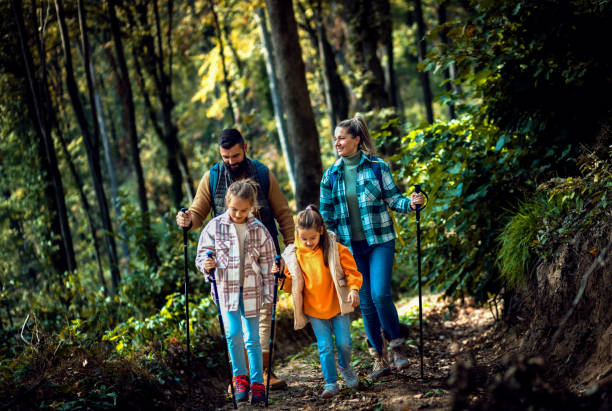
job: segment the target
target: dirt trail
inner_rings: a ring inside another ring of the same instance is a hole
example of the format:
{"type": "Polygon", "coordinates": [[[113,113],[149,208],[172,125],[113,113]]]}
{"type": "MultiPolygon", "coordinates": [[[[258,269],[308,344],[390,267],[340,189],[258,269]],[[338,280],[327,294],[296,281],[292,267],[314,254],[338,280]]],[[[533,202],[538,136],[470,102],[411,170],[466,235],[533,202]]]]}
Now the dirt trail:
{"type": "MultiPolygon", "coordinates": [[[[364,333],[359,321],[353,322],[353,362],[360,378],[361,384],[358,390],[345,389],[343,380],[339,378],[341,393],[333,399],[325,400],[319,398],[323,384],[316,346],[312,345],[282,362],[278,363],[275,370],[278,376],[286,380],[289,385],[287,391],[272,391],[270,397],[270,410],[295,410],[299,409],[322,410],[415,410],[419,409],[438,410],[449,410],[451,406],[451,394],[448,390],[447,383],[453,364],[458,356],[469,353],[475,356],[478,363],[489,363],[490,359],[501,355],[491,338],[495,327],[495,321],[488,308],[475,308],[471,306],[458,307],[451,312],[448,308],[448,301],[440,301],[437,296],[427,296],[424,301],[424,316],[426,323],[424,330],[424,379],[420,379],[420,363],[418,351],[418,322],[411,326],[411,340],[406,348],[412,365],[405,370],[393,373],[374,382],[368,381],[367,376],[371,362],[364,343],[364,333]]],[[[415,299],[398,305],[400,316],[404,313],[415,312],[419,302],[415,299]]],[[[247,404],[240,404],[239,409],[255,408],[247,404]]],[[[229,402],[221,409],[231,410],[233,405],[229,402]]]]}

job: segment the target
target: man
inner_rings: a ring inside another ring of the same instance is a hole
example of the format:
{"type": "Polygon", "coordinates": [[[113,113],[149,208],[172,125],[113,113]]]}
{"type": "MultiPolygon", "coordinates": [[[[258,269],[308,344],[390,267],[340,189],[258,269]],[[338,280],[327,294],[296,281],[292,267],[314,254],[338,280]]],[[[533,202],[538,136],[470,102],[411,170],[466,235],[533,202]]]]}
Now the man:
{"type": "MultiPolygon", "coordinates": [[[[269,231],[275,243],[276,251],[280,254],[276,221],[286,246],[294,242],[294,224],[290,209],[277,181],[267,167],[260,162],[249,159],[246,155],[247,146],[240,132],[235,129],[224,129],[219,138],[219,148],[222,160],[205,173],[200,182],[195,199],[188,211],[178,213],[176,217],[178,227],[200,228],[203,222],[211,210],[216,217],[226,211],[225,196],[227,189],[232,182],[246,178],[250,178],[259,184],[257,199],[259,207],[255,217],[259,219],[269,231]]],[[[263,353],[264,376],[266,385],[269,354],[269,343],[271,327],[271,311],[270,304],[264,304],[261,310],[260,319],[260,341],[263,353]]],[[[271,372],[270,383],[270,389],[286,389],[286,382],[279,379],[271,372]]]]}

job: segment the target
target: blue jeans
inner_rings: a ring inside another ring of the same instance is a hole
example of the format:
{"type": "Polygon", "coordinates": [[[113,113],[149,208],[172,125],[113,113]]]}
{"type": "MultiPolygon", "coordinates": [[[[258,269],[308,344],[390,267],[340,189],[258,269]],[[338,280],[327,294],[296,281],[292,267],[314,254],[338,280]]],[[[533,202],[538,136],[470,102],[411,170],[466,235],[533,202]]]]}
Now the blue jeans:
{"type": "Polygon", "coordinates": [[[322,372],[326,384],[337,384],[337,373],[334,350],[334,343],[332,335],[335,336],[335,342],[338,353],[338,364],[342,370],[350,366],[351,352],[352,343],[350,333],[350,322],[349,315],[343,315],[339,314],[329,319],[320,319],[308,316],[317,340],[318,349],[322,372]]]}
{"type": "Polygon", "coordinates": [[[242,289],[238,311],[229,311],[221,310],[229,352],[232,364],[232,373],[234,376],[247,374],[244,350],[245,348],[248,356],[250,379],[250,383],[257,382],[263,384],[263,369],[262,350],[259,338],[259,317],[248,318],[244,317],[244,307],[242,293],[242,289]]]}
{"type": "Polygon", "coordinates": [[[383,347],[383,342],[381,334],[381,326],[392,340],[400,337],[399,317],[391,295],[390,283],[393,265],[393,258],[395,250],[395,239],[385,243],[371,246],[365,241],[358,241],[352,242],[353,253],[358,269],[363,277],[363,283],[359,292],[360,300],[360,308],[362,312],[366,334],[371,345],[381,354],[383,347]]]}

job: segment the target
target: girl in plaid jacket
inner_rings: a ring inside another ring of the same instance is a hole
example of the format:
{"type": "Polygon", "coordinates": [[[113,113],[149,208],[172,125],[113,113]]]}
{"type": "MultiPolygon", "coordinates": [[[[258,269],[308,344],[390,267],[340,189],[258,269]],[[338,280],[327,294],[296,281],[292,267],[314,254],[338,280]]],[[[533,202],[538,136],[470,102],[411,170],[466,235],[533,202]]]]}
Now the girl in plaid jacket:
{"type": "Polygon", "coordinates": [[[252,391],[251,403],[261,402],[265,400],[265,390],[263,378],[262,349],[259,338],[259,314],[263,302],[272,303],[274,278],[271,272],[274,265],[275,247],[271,236],[261,222],[254,218],[252,211],[257,208],[255,182],[247,179],[234,182],[229,186],[226,196],[227,211],[211,220],[203,230],[200,236],[196,260],[196,267],[205,274],[215,267],[216,278],[220,309],[226,329],[226,337],[230,354],[237,401],[248,401],[249,391],[252,391]],[[245,349],[247,354],[250,380],[246,370],[245,349]],[[207,251],[214,252],[214,258],[207,258],[207,251]]]}

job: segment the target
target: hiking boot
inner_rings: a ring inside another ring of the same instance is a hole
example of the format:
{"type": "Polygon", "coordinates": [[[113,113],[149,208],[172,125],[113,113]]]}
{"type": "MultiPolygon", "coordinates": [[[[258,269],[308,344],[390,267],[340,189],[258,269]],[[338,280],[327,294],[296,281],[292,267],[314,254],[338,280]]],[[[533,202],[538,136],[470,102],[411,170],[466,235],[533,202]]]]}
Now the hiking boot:
{"type": "Polygon", "coordinates": [[[393,365],[396,369],[400,370],[408,367],[410,363],[405,353],[404,348],[405,339],[401,338],[396,338],[398,339],[391,340],[390,343],[391,352],[393,365]]]}
{"type": "Polygon", "coordinates": [[[251,400],[251,404],[255,404],[265,402],[265,387],[263,384],[259,383],[253,383],[251,389],[252,393],[251,400]]]}
{"type": "MultiPolygon", "coordinates": [[[[280,379],[274,374],[273,370],[271,370],[270,375],[270,390],[283,390],[287,388],[287,384],[284,380],[280,379]]],[[[267,384],[268,372],[269,352],[263,352],[263,366],[264,386],[267,384]]]]}
{"type": "Polygon", "coordinates": [[[359,379],[352,366],[350,366],[345,369],[340,369],[341,374],[343,377],[345,381],[347,388],[353,389],[358,387],[359,385],[359,379]]]}
{"type": "Polygon", "coordinates": [[[370,348],[369,351],[371,355],[374,359],[373,368],[369,375],[369,379],[374,380],[381,376],[390,374],[390,370],[389,365],[384,355],[379,354],[374,348],[370,348]]]}
{"type": "Polygon", "coordinates": [[[321,398],[326,399],[332,398],[333,397],[339,393],[339,390],[337,384],[333,383],[335,384],[325,384],[323,392],[321,394],[321,398]]]}
{"type": "Polygon", "coordinates": [[[249,391],[250,390],[249,377],[246,375],[239,375],[234,377],[235,393],[235,397],[237,402],[243,402],[248,401],[249,391]]]}

